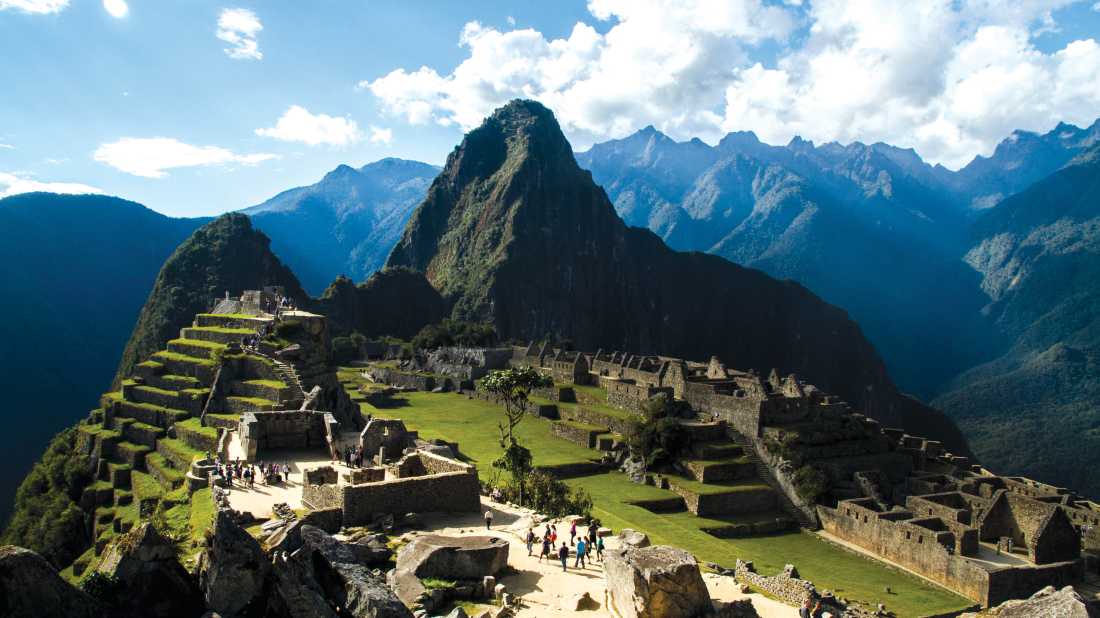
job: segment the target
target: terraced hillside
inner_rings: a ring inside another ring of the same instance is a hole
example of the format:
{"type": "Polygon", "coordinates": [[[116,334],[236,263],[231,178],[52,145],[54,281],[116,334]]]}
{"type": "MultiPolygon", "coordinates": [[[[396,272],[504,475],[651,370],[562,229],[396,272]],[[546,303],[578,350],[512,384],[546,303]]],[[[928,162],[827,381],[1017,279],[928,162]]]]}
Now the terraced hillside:
{"type": "MultiPolygon", "coordinates": [[[[71,575],[78,578],[116,535],[126,532],[140,520],[161,515],[170,519],[191,504],[191,496],[209,485],[203,462],[220,450],[219,440],[225,432],[236,428],[240,414],[250,411],[298,408],[303,400],[303,391],[292,369],[262,353],[241,350],[240,340],[274,321],[270,318],[232,314],[198,314],[192,326],[181,329],[179,337],[168,341],[165,348],[135,366],[135,373],[122,382],[120,390],[102,395],[101,404],[78,427],[78,450],[92,458],[96,471],[95,482],[84,490],[79,504],[94,520],[94,545],[73,565],[71,575]]],[[[185,509],[186,521],[176,522],[181,530],[190,530],[194,541],[202,536],[189,521],[208,508],[211,500],[207,496],[198,510],[185,509]]]]}

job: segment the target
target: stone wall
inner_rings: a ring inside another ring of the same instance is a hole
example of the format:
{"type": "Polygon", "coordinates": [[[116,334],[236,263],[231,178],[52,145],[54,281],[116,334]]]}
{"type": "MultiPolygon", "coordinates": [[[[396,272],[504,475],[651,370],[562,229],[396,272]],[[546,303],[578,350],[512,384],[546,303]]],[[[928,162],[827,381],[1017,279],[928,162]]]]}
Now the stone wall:
{"type": "Polygon", "coordinates": [[[317,448],[328,452],[328,426],[331,415],[323,412],[313,411],[255,411],[242,414],[239,426],[239,438],[248,461],[254,461],[261,451],[273,449],[296,449],[317,448]]]}
{"type": "Polygon", "coordinates": [[[764,576],[756,572],[752,562],[738,559],[735,564],[734,575],[737,581],[752,586],[781,601],[799,608],[806,599],[815,599],[818,595],[814,585],[809,581],[800,579],[796,570],[793,565],[786,565],[783,571],[774,576],[764,576]]]}
{"type": "MultiPolygon", "coordinates": [[[[343,526],[368,525],[377,514],[403,515],[410,512],[477,512],[480,508],[480,487],[476,468],[455,460],[421,451],[402,460],[410,463],[415,459],[415,469],[420,475],[355,485],[305,484],[302,490],[302,501],[312,509],[340,509],[343,526]]],[[[413,473],[412,466],[406,471],[413,473]]]]}
{"type": "Polygon", "coordinates": [[[611,431],[626,436],[630,430],[631,420],[601,412],[586,406],[582,404],[574,407],[562,407],[558,409],[559,415],[566,420],[607,428],[611,431]]]}
{"type": "Polygon", "coordinates": [[[642,404],[659,393],[665,393],[670,399],[674,397],[673,389],[669,387],[654,386],[620,379],[601,377],[598,383],[607,391],[607,403],[611,406],[630,411],[640,411],[642,404]]]}
{"type": "Polygon", "coordinates": [[[913,515],[899,512],[881,513],[861,505],[856,501],[841,501],[836,509],[818,506],[818,517],[824,530],[844,540],[869,550],[878,556],[912,570],[966,597],[985,605],[990,604],[990,585],[989,572],[955,553],[936,540],[938,533],[923,531],[914,526],[899,525],[899,521],[889,519],[913,515]]]}
{"type": "Polygon", "coordinates": [[[762,398],[747,395],[741,396],[724,393],[715,389],[714,385],[704,382],[686,381],[683,386],[683,399],[688,402],[696,412],[724,420],[739,433],[748,437],[759,437],[761,429],[760,405],[762,398]]]}
{"type": "Polygon", "coordinates": [[[566,440],[579,444],[588,448],[594,448],[596,445],[596,436],[604,432],[603,428],[599,428],[593,429],[591,426],[581,425],[568,421],[556,421],[551,424],[551,432],[555,435],[566,440]]]}

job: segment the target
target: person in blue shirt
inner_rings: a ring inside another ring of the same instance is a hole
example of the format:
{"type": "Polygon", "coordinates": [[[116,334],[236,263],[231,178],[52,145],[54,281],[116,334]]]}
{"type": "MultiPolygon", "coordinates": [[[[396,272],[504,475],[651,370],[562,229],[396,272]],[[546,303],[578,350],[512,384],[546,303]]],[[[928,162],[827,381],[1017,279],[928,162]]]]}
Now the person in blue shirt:
{"type": "Polygon", "coordinates": [[[574,566],[576,569],[578,565],[583,569],[585,568],[585,559],[587,547],[586,542],[582,536],[577,542],[576,551],[576,558],[574,566]]]}

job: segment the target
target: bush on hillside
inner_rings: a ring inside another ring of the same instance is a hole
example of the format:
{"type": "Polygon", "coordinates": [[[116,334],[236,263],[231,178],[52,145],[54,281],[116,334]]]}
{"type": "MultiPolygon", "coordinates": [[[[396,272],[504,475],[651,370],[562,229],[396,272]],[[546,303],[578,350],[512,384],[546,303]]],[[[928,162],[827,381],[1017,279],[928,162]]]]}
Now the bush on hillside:
{"type": "Polygon", "coordinates": [[[417,349],[435,349],[441,347],[459,346],[466,347],[484,347],[494,345],[497,341],[497,333],[491,324],[445,319],[441,322],[423,327],[412,340],[412,348],[417,349]]]}
{"type": "Polygon", "coordinates": [[[690,446],[690,437],[677,419],[688,415],[690,408],[685,402],[670,399],[662,393],[645,402],[642,406],[643,420],[632,422],[627,437],[627,442],[631,452],[644,460],[647,468],[659,468],[670,464],[684,451],[690,446]]]}
{"type": "Polygon", "coordinates": [[[36,463],[21,484],[16,494],[13,514],[2,536],[2,543],[22,546],[39,553],[59,569],[68,565],[83,552],[90,542],[86,530],[84,514],[78,504],[83,489],[91,480],[90,463],[87,457],[75,451],[77,432],[75,428],[68,428],[54,437],[40,461],[36,463]]]}
{"type": "Polygon", "coordinates": [[[818,468],[808,465],[804,465],[796,471],[793,477],[793,482],[796,493],[807,502],[812,503],[827,492],[829,488],[829,481],[827,476],[818,468]]]}
{"type": "MultiPolygon", "coordinates": [[[[524,506],[531,508],[539,513],[552,518],[564,517],[568,515],[579,515],[588,520],[593,505],[591,497],[586,490],[570,488],[567,484],[544,471],[536,469],[526,475],[523,488],[524,506]]],[[[514,479],[500,487],[505,501],[519,503],[520,486],[514,479]]]]}

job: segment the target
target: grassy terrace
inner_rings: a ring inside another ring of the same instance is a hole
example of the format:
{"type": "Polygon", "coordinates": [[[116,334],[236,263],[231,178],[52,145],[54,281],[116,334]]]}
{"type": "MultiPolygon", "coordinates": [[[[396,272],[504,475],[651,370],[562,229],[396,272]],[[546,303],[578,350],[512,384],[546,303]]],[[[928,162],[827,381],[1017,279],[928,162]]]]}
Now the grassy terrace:
{"type": "MultiPolygon", "coordinates": [[[[617,471],[566,480],[569,485],[586,489],[594,499],[594,514],[613,529],[632,528],[646,532],[654,543],[675,545],[693,552],[700,560],[732,567],[736,559],[752,560],[761,574],[775,574],[787,563],[794,563],[804,577],[838,595],[872,604],[883,602],[900,617],[944,613],[970,606],[970,601],[893,567],[863,557],[826,542],[809,533],[793,532],[750,538],[720,539],[703,532],[703,528],[758,521],[762,515],[743,515],[724,517],[698,517],[688,512],[656,514],[632,502],[680,498],[671,491],[633,483],[617,471]]],[[[489,463],[500,455],[497,424],[503,416],[499,406],[453,394],[413,392],[398,395],[383,408],[360,402],[363,413],[386,418],[399,418],[425,438],[458,442],[463,456],[477,465],[483,480],[492,475],[489,463]]],[[[554,465],[595,460],[597,453],[552,435],[549,421],[529,416],[517,429],[522,443],[533,451],[536,465],[554,465]]],[[[673,482],[704,493],[760,488],[756,482],[705,484],[677,478],[673,482]]],[[[343,368],[339,378],[351,393],[364,381],[353,368],[343,368]]]]}

